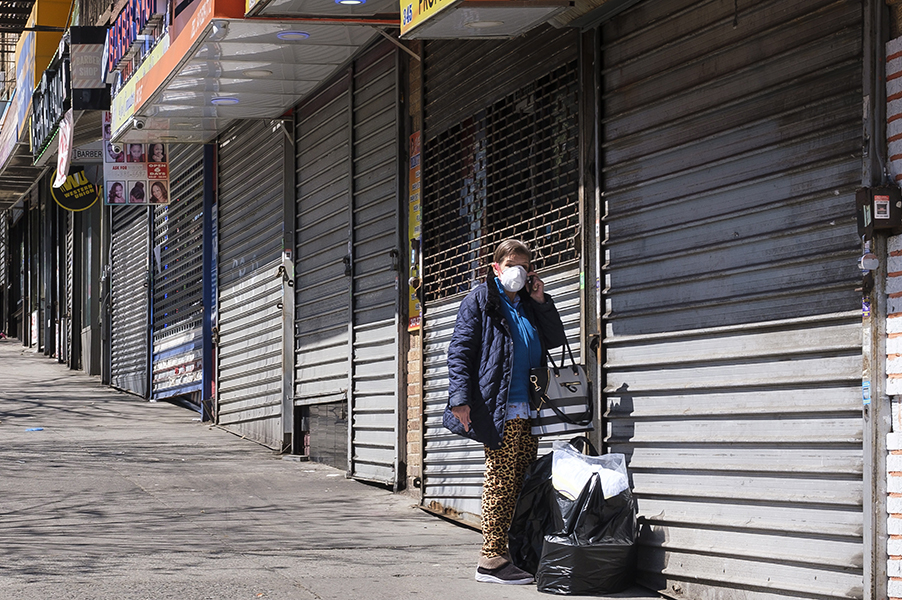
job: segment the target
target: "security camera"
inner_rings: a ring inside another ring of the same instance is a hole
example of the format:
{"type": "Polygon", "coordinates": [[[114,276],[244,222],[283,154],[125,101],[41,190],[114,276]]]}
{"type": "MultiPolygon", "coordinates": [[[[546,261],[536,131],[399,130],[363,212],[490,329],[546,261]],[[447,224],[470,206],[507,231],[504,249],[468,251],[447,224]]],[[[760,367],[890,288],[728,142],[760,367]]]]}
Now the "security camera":
{"type": "Polygon", "coordinates": [[[143,130],[146,125],[145,119],[138,117],[132,118],[132,127],[136,130],[143,130]]]}

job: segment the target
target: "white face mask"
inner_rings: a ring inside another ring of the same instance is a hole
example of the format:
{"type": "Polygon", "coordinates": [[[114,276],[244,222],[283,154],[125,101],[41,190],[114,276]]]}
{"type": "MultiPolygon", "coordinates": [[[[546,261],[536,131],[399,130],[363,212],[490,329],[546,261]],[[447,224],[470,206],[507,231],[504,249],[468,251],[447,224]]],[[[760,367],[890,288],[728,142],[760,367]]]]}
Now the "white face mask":
{"type": "Polygon", "coordinates": [[[499,279],[504,289],[508,292],[515,293],[523,289],[527,281],[527,272],[525,268],[521,266],[514,266],[508,268],[501,273],[499,279]]]}

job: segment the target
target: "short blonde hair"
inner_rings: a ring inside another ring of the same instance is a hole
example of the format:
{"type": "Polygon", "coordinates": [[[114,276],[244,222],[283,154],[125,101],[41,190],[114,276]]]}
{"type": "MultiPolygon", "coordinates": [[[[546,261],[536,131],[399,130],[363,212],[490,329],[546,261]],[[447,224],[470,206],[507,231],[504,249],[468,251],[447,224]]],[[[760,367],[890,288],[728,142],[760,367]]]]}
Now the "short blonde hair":
{"type": "Polygon", "coordinates": [[[531,252],[528,246],[522,241],[517,239],[509,238],[499,243],[494,252],[493,262],[499,264],[505,259],[513,255],[519,255],[524,257],[531,263],[531,252]]]}

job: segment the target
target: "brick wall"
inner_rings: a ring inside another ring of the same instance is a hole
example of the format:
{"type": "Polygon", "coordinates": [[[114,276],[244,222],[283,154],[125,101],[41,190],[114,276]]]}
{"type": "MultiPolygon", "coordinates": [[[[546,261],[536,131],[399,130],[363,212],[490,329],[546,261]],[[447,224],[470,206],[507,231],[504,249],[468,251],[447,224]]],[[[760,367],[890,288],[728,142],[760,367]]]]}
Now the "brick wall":
{"type": "Polygon", "coordinates": [[[410,348],[408,352],[407,418],[407,442],[406,446],[407,460],[407,488],[413,495],[419,495],[419,490],[414,484],[414,480],[422,478],[423,403],[422,394],[422,336],[417,332],[410,334],[410,348]]]}
{"type": "MultiPolygon", "coordinates": [[[[406,490],[412,495],[419,498],[420,490],[413,482],[422,480],[423,446],[424,427],[423,423],[422,350],[422,336],[420,331],[414,331],[409,334],[409,348],[407,358],[407,431],[406,444],[407,480],[406,490]]],[[[411,132],[422,131],[422,70],[420,62],[410,58],[408,65],[408,110],[411,132]]],[[[413,52],[422,55],[422,42],[414,41],[408,44],[413,52]]]]}

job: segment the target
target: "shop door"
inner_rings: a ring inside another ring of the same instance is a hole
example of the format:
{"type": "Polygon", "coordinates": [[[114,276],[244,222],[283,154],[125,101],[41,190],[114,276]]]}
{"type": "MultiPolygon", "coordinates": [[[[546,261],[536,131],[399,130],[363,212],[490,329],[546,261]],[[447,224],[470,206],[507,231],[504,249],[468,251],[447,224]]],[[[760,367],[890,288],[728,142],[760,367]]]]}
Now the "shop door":
{"type": "Polygon", "coordinates": [[[602,26],[603,175],[607,238],[606,368],[610,450],[627,454],[644,524],[639,563],[641,583],[670,595],[695,600],[781,598],[861,598],[863,593],[862,421],[861,274],[856,265],[861,250],[852,209],[861,175],[862,72],[862,3],[807,1],[789,3],[664,1],[642,2],[602,26]]]}
{"type": "Polygon", "coordinates": [[[351,423],[351,473],[356,478],[393,484],[397,482],[401,448],[399,402],[402,371],[399,363],[400,299],[398,273],[400,264],[398,203],[399,199],[398,154],[399,144],[398,115],[399,111],[397,53],[391,45],[384,45],[355,64],[353,88],[352,255],[351,301],[353,314],[351,380],[349,407],[351,423]]]}
{"type": "Polygon", "coordinates": [[[203,245],[203,146],[199,144],[172,144],[170,148],[170,192],[171,204],[154,208],[153,339],[152,398],[164,398],[179,396],[195,399],[202,388],[203,245]]]}
{"type": "Polygon", "coordinates": [[[148,323],[149,319],[150,243],[150,221],[147,207],[111,207],[112,219],[112,235],[110,257],[112,267],[110,276],[111,312],[111,385],[146,398],[148,389],[149,347],[148,323]]]}
{"type": "Polygon", "coordinates": [[[78,367],[77,357],[80,351],[75,347],[75,338],[73,334],[73,329],[78,330],[75,326],[75,277],[74,273],[76,268],[75,255],[75,213],[67,210],[66,219],[65,247],[66,259],[64,264],[65,272],[65,312],[63,329],[65,338],[64,345],[64,356],[63,360],[70,368],[74,369],[78,367]]]}
{"type": "Polygon", "coordinates": [[[10,242],[9,235],[9,211],[3,210],[0,214],[0,331],[7,332],[7,322],[9,263],[10,258],[8,248],[10,242]]]}
{"type": "Polygon", "coordinates": [[[350,245],[350,154],[349,77],[345,77],[322,91],[299,108],[296,119],[297,175],[295,302],[296,369],[295,405],[301,421],[299,430],[306,435],[305,447],[296,450],[309,454],[312,460],[348,470],[348,396],[350,365],[350,280],[351,268],[350,245]]]}
{"type": "MultiPolygon", "coordinates": [[[[441,418],[448,400],[447,351],[460,302],[473,287],[483,282],[496,244],[510,236],[524,240],[534,251],[534,263],[560,313],[577,361],[583,354],[581,266],[583,260],[576,241],[581,221],[579,206],[579,132],[577,38],[573,31],[546,28],[509,42],[430,42],[425,47],[425,137],[423,167],[424,311],[424,360],[425,436],[423,505],[430,510],[478,525],[484,468],[483,446],[443,429],[441,418]],[[458,61],[470,61],[466,69],[456,67],[458,61]]],[[[552,441],[545,439],[539,453],[548,452],[552,441]]]]}
{"type": "Polygon", "coordinates": [[[275,449],[281,449],[283,441],[282,384],[283,275],[281,270],[283,223],[283,157],[285,133],[281,122],[247,121],[235,126],[223,135],[219,143],[219,194],[218,199],[219,253],[217,418],[221,426],[275,449]]]}
{"type": "Polygon", "coordinates": [[[353,63],[346,76],[300,107],[297,116],[298,172],[296,295],[296,396],[311,458],[345,469],[355,478],[391,484],[397,483],[401,448],[399,411],[401,376],[399,357],[400,330],[399,251],[398,76],[396,50],[384,43],[353,63]]]}

